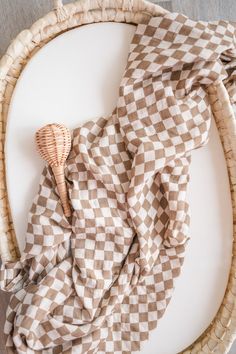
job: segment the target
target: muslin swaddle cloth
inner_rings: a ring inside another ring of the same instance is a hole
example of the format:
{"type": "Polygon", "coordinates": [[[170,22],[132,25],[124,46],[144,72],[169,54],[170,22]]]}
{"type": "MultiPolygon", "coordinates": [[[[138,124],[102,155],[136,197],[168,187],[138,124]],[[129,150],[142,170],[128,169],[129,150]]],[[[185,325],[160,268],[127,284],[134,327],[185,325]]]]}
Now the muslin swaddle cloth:
{"type": "Polygon", "coordinates": [[[229,85],[234,79],[233,60],[236,56],[235,47],[236,26],[229,22],[195,22],[182,15],[168,13],[138,25],[132,40],[125,70],[120,84],[117,105],[109,117],[86,123],[72,132],[73,144],[66,166],[66,181],[73,212],[72,219],[65,218],[50,166],[46,166],[42,172],[39,189],[29,213],[25,248],[19,261],[1,264],[1,286],[4,290],[13,292],[7,312],[5,328],[8,352],[27,353],[130,353],[140,349],[140,343],[148,338],[149,332],[156,327],[164,313],[173,293],[174,279],[179,276],[188,240],[189,218],[186,191],[189,179],[189,169],[191,151],[207,143],[211,117],[211,109],[208,101],[207,86],[225,79],[229,85]]]}

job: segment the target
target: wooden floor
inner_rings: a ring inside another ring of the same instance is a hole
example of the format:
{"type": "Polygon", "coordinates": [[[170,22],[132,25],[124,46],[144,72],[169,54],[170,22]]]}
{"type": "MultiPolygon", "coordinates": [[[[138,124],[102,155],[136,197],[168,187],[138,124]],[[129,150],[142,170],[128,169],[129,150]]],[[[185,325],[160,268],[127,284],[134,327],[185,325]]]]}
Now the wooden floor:
{"type": "MultiPolygon", "coordinates": [[[[29,27],[32,23],[45,14],[52,8],[52,0],[9,0],[0,0],[0,56],[3,55],[10,41],[22,30],[29,27]]],[[[175,12],[180,12],[185,14],[193,19],[209,20],[226,19],[236,21],[236,0],[170,0],[154,1],[155,2],[169,10],[175,12]]],[[[0,291],[0,354],[6,354],[3,335],[3,329],[5,318],[5,313],[7,305],[10,296],[0,291]]],[[[236,354],[236,343],[230,353],[231,354],[236,354]]],[[[69,2],[73,0],[64,0],[64,3],[69,2]]]]}

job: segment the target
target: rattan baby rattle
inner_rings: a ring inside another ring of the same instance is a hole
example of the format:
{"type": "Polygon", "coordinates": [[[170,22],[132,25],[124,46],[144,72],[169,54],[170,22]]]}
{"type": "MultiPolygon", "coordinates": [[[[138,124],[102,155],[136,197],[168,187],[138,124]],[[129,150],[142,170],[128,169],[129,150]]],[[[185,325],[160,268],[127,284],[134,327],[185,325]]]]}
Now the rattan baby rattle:
{"type": "Polygon", "coordinates": [[[67,217],[71,216],[71,210],[68,198],[65,179],[64,169],[64,165],[70,151],[71,147],[71,137],[69,129],[63,125],[55,123],[49,124],[41,128],[36,132],[35,137],[38,152],[43,159],[51,166],[56,182],[59,194],[63,208],[65,216],[67,217]]]}

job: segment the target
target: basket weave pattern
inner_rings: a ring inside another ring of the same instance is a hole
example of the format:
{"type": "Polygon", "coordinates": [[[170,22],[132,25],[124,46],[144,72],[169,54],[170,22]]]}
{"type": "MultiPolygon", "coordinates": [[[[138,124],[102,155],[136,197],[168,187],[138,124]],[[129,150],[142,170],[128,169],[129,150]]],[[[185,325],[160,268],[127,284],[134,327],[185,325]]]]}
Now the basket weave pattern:
{"type": "MultiPolygon", "coordinates": [[[[13,225],[10,208],[8,201],[5,173],[4,148],[6,125],[10,101],[17,81],[24,67],[33,55],[50,40],[64,32],[88,23],[112,21],[137,24],[152,17],[167,12],[158,6],[143,0],[81,0],[63,6],[61,0],[56,0],[54,10],[38,21],[28,30],[22,31],[11,44],[0,62],[0,138],[1,142],[0,149],[0,211],[1,215],[0,224],[0,253],[3,261],[14,261],[20,256],[13,225]]],[[[236,207],[235,203],[236,191],[236,126],[234,114],[230,101],[229,95],[223,83],[215,85],[211,85],[208,89],[212,109],[224,150],[230,181],[233,211],[234,233],[233,251],[231,269],[227,289],[221,306],[215,318],[199,339],[181,354],[209,353],[223,354],[228,352],[236,336],[236,248],[235,244],[236,236],[236,207]]]]}
{"type": "Polygon", "coordinates": [[[35,138],[38,151],[41,156],[51,167],[54,174],[58,190],[59,195],[64,209],[65,216],[70,217],[71,215],[71,211],[68,198],[66,185],[64,171],[64,165],[69,154],[71,147],[71,137],[69,129],[63,125],[54,123],[53,124],[49,124],[43,127],[36,132],[35,138]]]}

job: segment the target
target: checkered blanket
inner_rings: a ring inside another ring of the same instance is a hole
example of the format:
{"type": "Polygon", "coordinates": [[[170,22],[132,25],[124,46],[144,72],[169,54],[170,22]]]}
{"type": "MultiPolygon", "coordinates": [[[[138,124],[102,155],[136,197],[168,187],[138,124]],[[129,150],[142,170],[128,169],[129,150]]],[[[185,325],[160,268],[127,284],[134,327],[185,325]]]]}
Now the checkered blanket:
{"type": "Polygon", "coordinates": [[[117,105],[110,116],[86,123],[72,131],[72,147],[65,169],[67,187],[73,212],[72,218],[67,219],[64,214],[51,168],[46,166],[41,175],[40,186],[29,213],[25,248],[19,261],[1,264],[1,288],[13,293],[8,307],[5,327],[6,345],[10,353],[64,353],[130,353],[140,350],[140,343],[148,338],[150,331],[155,328],[164,313],[173,293],[174,281],[180,274],[189,237],[189,217],[186,193],[189,180],[189,167],[191,159],[191,151],[206,144],[211,120],[211,113],[206,86],[221,80],[233,83],[235,75],[234,64],[236,58],[235,43],[236,27],[230,22],[195,22],[182,15],[168,13],[138,25],[132,40],[125,70],[120,85],[117,105]]]}

